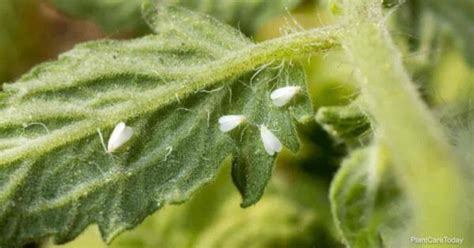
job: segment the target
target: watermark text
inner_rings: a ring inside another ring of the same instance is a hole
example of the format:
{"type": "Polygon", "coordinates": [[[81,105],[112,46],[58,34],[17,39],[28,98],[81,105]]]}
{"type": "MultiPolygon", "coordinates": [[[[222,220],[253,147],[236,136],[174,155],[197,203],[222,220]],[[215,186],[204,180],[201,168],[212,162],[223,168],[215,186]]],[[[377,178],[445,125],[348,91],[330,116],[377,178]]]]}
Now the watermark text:
{"type": "Polygon", "coordinates": [[[456,237],[442,236],[444,237],[433,237],[429,236],[425,237],[419,237],[411,236],[410,239],[410,243],[417,244],[453,244],[462,245],[464,241],[464,238],[456,237]]]}

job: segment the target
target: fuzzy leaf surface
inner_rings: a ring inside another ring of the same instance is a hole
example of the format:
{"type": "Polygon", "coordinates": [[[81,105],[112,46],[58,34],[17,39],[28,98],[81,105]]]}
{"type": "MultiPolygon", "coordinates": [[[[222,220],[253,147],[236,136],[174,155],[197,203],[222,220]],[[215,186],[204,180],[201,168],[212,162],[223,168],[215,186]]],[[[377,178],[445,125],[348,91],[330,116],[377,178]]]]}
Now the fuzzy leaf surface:
{"type": "Polygon", "coordinates": [[[410,211],[407,199],[395,181],[395,177],[391,171],[386,157],[380,147],[372,146],[353,151],[350,156],[343,163],[331,185],[330,192],[330,200],[334,220],[344,243],[349,247],[408,247],[407,240],[401,238],[406,236],[405,232],[410,225],[410,211]]]}
{"type": "Polygon", "coordinates": [[[194,191],[213,179],[222,161],[233,154],[234,179],[243,197],[243,205],[248,206],[258,201],[270,176],[274,159],[265,152],[255,124],[266,124],[289,149],[296,151],[299,145],[293,121],[310,115],[311,107],[304,91],[285,108],[276,108],[268,97],[272,89],[291,83],[305,87],[304,74],[300,67],[281,63],[267,64],[275,58],[254,51],[254,44],[237,31],[207,16],[174,7],[156,9],[149,5],[144,13],[157,34],[129,41],[100,41],[83,44],[60,56],[58,60],[40,65],[13,84],[4,86],[4,92],[0,97],[0,246],[9,247],[51,236],[56,243],[64,243],[76,237],[84,228],[93,223],[97,224],[104,240],[109,243],[118,233],[137,225],[148,215],[168,203],[179,203],[187,200],[194,191]],[[107,154],[104,150],[99,133],[107,140],[115,125],[122,121],[135,130],[131,140],[111,154],[107,154]],[[229,134],[219,132],[217,121],[220,116],[235,113],[247,115],[248,122],[229,134]]]}
{"type": "Polygon", "coordinates": [[[123,235],[112,242],[112,248],[159,247],[182,247],[209,248],[228,247],[243,248],[249,246],[259,248],[278,247],[280,243],[291,247],[310,247],[316,244],[326,247],[338,247],[335,237],[331,236],[329,224],[331,220],[329,205],[326,198],[327,189],[323,185],[313,181],[296,171],[297,180],[284,175],[282,168],[277,166],[275,173],[268,186],[266,195],[255,208],[241,209],[238,204],[240,196],[235,191],[232,184],[228,179],[229,168],[227,164],[219,173],[217,180],[203,188],[189,201],[185,204],[164,209],[158,214],[147,218],[144,223],[134,230],[123,235]],[[220,201],[212,201],[217,197],[220,201]]]}
{"type": "Polygon", "coordinates": [[[346,106],[332,106],[319,108],[315,118],[318,123],[331,135],[337,140],[345,142],[350,146],[354,147],[369,143],[371,136],[370,121],[366,113],[365,114],[355,102],[346,106]]]}

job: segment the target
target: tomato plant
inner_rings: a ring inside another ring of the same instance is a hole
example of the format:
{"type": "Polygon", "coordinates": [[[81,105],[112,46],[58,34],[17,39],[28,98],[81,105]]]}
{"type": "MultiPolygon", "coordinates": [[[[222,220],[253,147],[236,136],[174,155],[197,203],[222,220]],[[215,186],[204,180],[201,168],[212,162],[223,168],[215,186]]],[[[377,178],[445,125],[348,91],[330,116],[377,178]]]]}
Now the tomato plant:
{"type": "Polygon", "coordinates": [[[0,76],[4,82],[0,95],[0,247],[72,245],[84,246],[141,247],[374,247],[450,246],[472,247],[474,231],[473,202],[474,141],[473,88],[474,1],[468,0],[385,1],[365,0],[303,1],[297,0],[214,1],[186,0],[86,0],[15,1],[4,0],[0,5],[6,29],[0,33],[0,76]],[[80,30],[96,30],[97,34],[66,41],[56,37],[48,41],[79,43],[53,60],[41,63],[20,76],[19,69],[49,56],[28,57],[20,54],[59,53],[44,42],[47,35],[37,35],[38,27],[54,34],[58,18],[80,30]],[[40,19],[55,17],[57,21],[27,22],[30,14],[40,19]],[[96,225],[102,239],[90,228],[80,236],[90,225],[96,225]],[[36,42],[24,43],[29,37],[36,42]]]}

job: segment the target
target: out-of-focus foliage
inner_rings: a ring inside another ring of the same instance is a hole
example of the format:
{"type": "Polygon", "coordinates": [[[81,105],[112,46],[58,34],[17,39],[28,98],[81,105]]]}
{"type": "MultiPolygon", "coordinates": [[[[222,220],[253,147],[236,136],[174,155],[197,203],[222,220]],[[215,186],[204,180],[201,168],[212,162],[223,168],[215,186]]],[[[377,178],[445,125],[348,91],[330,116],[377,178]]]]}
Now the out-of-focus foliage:
{"type": "MultiPolygon", "coordinates": [[[[451,48],[447,48],[440,52],[438,62],[434,67],[431,76],[431,83],[428,85],[427,94],[434,106],[444,108],[448,106],[459,108],[465,108],[469,106],[469,104],[457,104],[461,102],[467,103],[467,102],[474,97],[474,91],[473,87],[474,83],[474,71],[464,59],[462,52],[451,48]]],[[[452,42],[446,42],[446,45],[452,45],[452,42]]]]}
{"type": "MultiPolygon", "coordinates": [[[[433,95],[438,113],[455,148],[461,163],[464,165],[463,170],[465,184],[469,187],[468,192],[474,192],[474,95],[474,70],[470,65],[466,64],[461,51],[453,49],[448,49],[443,56],[436,72],[433,78],[433,85],[436,90],[433,95]]],[[[474,233],[474,218],[470,217],[471,233],[474,233]]],[[[474,236],[469,236],[466,244],[474,244],[474,236]]],[[[471,200],[470,204],[474,207],[474,198],[467,196],[471,200]]]]}
{"type": "Polygon", "coordinates": [[[474,66],[474,0],[452,0],[448,1],[442,0],[418,0],[419,4],[423,7],[433,12],[435,16],[434,21],[435,21],[442,25],[446,25],[452,32],[456,38],[455,40],[463,49],[463,53],[469,63],[474,66]]]}
{"type": "Polygon", "coordinates": [[[235,0],[213,0],[209,1],[195,0],[90,0],[50,0],[57,8],[71,15],[92,20],[100,25],[108,32],[123,31],[125,30],[142,32],[147,30],[145,23],[140,15],[141,6],[147,2],[153,2],[159,5],[177,5],[185,7],[189,9],[209,14],[220,20],[240,29],[244,33],[251,35],[266,21],[271,18],[291,10],[299,4],[302,0],[253,0],[249,1],[235,0]]]}
{"type": "Polygon", "coordinates": [[[245,34],[251,35],[263,24],[271,18],[279,15],[286,14],[298,5],[303,0],[253,0],[249,1],[235,0],[212,0],[208,1],[196,0],[161,0],[161,2],[171,4],[177,4],[190,9],[202,12],[207,13],[229,24],[239,28],[245,34]]]}
{"type": "MultiPolygon", "coordinates": [[[[449,49],[443,58],[433,79],[435,88],[433,96],[436,101],[436,109],[441,121],[444,125],[457,154],[460,162],[463,165],[462,170],[464,177],[459,179],[463,181],[468,188],[466,191],[469,195],[466,196],[471,207],[474,206],[474,198],[471,197],[474,190],[474,92],[474,69],[466,63],[461,52],[449,49]]],[[[470,233],[474,233],[474,219],[471,211],[466,219],[471,228],[470,233]]],[[[471,235],[466,238],[466,244],[470,245],[474,244],[474,236],[471,235]]]]}
{"type": "Polygon", "coordinates": [[[71,20],[59,14],[50,8],[40,0],[2,0],[0,3],[0,21],[1,25],[0,38],[0,83],[10,82],[16,79],[34,65],[45,60],[53,58],[59,53],[69,49],[75,44],[82,41],[103,37],[100,32],[92,23],[71,20]]]}
{"type": "Polygon", "coordinates": [[[38,7],[33,0],[2,0],[0,3],[0,21],[1,25],[0,38],[0,83],[11,80],[16,77],[34,64],[38,62],[38,58],[45,54],[39,47],[40,42],[45,42],[40,39],[45,37],[38,37],[38,33],[28,28],[33,25],[40,28],[44,25],[38,16],[38,7]]]}
{"type": "MultiPolygon", "coordinates": [[[[397,27],[396,36],[403,36],[407,40],[412,51],[419,51],[417,57],[428,57],[433,58],[432,56],[437,54],[437,50],[441,49],[440,44],[443,35],[448,32],[457,46],[462,48],[463,55],[472,67],[474,63],[474,0],[452,0],[448,1],[440,0],[413,0],[405,1],[395,0],[386,5],[398,9],[394,14],[397,20],[397,27]]],[[[434,60],[430,60],[432,65],[434,60]]]]}
{"type": "MultiPolygon", "coordinates": [[[[458,156],[463,165],[463,177],[457,179],[465,182],[467,192],[474,192],[473,182],[473,155],[474,133],[472,124],[474,93],[474,73],[469,65],[472,61],[470,49],[474,46],[474,42],[470,41],[472,29],[473,1],[405,1],[399,6],[400,1],[392,1],[386,5],[388,14],[396,21],[391,23],[391,33],[401,47],[405,64],[418,85],[418,89],[424,98],[434,109],[448,129],[452,143],[458,152],[458,156]],[[463,6],[465,10],[455,10],[463,6]]],[[[377,176],[370,175],[377,171],[370,168],[373,159],[368,155],[376,147],[371,147],[364,150],[352,152],[351,157],[344,162],[332,185],[331,197],[334,216],[342,236],[350,247],[408,247],[407,240],[396,239],[407,235],[411,211],[409,203],[393,180],[398,174],[388,171],[377,176]],[[371,186],[370,177],[376,178],[380,183],[375,194],[367,191],[371,186]],[[368,197],[380,200],[371,201],[368,197]]],[[[357,121],[351,125],[339,127],[347,131],[357,128],[357,121]]],[[[470,247],[473,238],[464,236],[464,247],[470,247]]],[[[321,120],[323,111],[339,109],[334,107],[324,108],[319,109],[319,120],[321,120]]],[[[437,189],[433,183],[433,193],[445,189],[437,189]]],[[[332,7],[337,7],[337,1],[331,1],[332,7]]],[[[419,180],[430,180],[419,174],[419,180]]],[[[349,110],[351,106],[348,106],[340,110],[349,110]]],[[[338,138],[341,131],[333,134],[338,138]]],[[[357,115],[355,111],[349,111],[350,114],[357,115]]],[[[474,202],[467,200],[468,204],[474,204],[474,202]]],[[[465,218],[473,220],[468,214],[465,218]]],[[[377,123],[371,123],[376,127],[377,123]]]]}
{"type": "Polygon", "coordinates": [[[322,125],[327,132],[336,138],[347,143],[350,147],[366,144],[370,139],[370,122],[367,116],[355,102],[347,106],[343,106],[321,107],[316,114],[316,121],[322,125]]]}
{"type": "Polygon", "coordinates": [[[397,184],[396,177],[391,170],[389,162],[383,149],[375,145],[352,152],[349,157],[342,164],[331,185],[330,195],[332,210],[336,224],[345,243],[350,247],[358,248],[375,247],[407,247],[407,240],[400,239],[406,234],[410,225],[410,217],[409,204],[397,184]]]}
{"type": "Polygon", "coordinates": [[[130,31],[142,33],[149,30],[145,22],[141,16],[141,5],[145,0],[48,0],[56,7],[60,10],[72,16],[91,20],[97,23],[108,33],[121,32],[130,32],[130,31]]]}

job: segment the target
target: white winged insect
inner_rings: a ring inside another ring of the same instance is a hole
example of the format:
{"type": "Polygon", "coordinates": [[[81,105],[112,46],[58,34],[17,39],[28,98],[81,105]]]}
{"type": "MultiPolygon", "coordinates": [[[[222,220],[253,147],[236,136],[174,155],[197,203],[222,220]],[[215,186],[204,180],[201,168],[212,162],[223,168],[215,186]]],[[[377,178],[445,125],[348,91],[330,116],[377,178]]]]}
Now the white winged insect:
{"type": "Polygon", "coordinates": [[[259,130],[260,128],[260,134],[262,142],[267,153],[271,156],[272,156],[276,153],[281,151],[282,147],[282,145],[279,139],[264,125],[260,125],[259,130]]]}
{"type": "Polygon", "coordinates": [[[129,141],[133,134],[133,130],[132,128],[127,126],[124,122],[119,122],[115,127],[108,141],[107,149],[106,151],[107,153],[111,153],[113,152],[124,144],[128,141],[129,141]]]}
{"type": "Polygon", "coordinates": [[[299,86],[287,86],[285,87],[279,88],[275,90],[271,93],[270,97],[274,105],[278,106],[279,107],[286,105],[299,91],[300,93],[301,87],[299,86]]]}
{"type": "Polygon", "coordinates": [[[246,117],[243,115],[227,115],[220,117],[218,121],[219,125],[219,128],[221,132],[228,132],[232,130],[238,126],[246,120],[246,117]]]}

